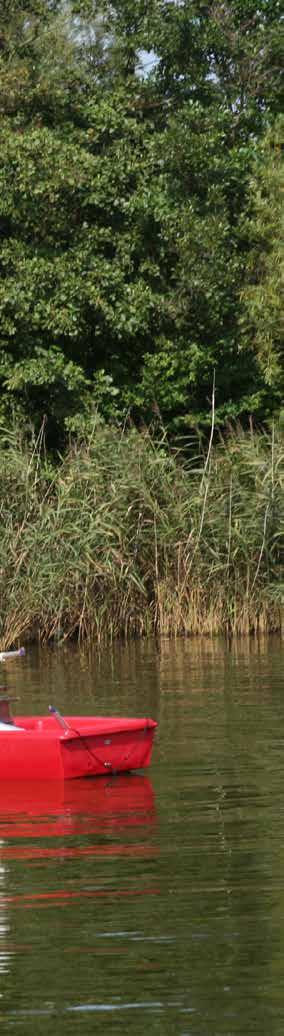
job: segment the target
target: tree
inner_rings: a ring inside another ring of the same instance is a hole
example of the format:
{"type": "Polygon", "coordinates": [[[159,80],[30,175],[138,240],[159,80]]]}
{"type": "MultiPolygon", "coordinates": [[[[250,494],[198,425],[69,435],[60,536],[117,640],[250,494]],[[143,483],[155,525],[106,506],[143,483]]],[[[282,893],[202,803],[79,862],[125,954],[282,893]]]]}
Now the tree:
{"type": "Polygon", "coordinates": [[[241,324],[244,288],[251,244],[249,224],[251,171],[259,133],[271,110],[278,105],[277,75],[268,87],[263,70],[274,39],[278,5],[234,3],[222,6],[223,20],[214,4],[121,0],[97,4],[84,0],[66,6],[56,0],[47,5],[42,0],[15,0],[2,8],[0,67],[1,124],[0,129],[0,253],[1,275],[0,291],[2,412],[13,409],[39,423],[45,413],[51,441],[57,443],[98,405],[107,418],[131,411],[148,417],[160,409],[170,429],[182,431],[196,422],[209,422],[213,375],[216,383],[216,420],[256,413],[262,418],[274,404],[275,388],[269,386],[254,341],[254,331],[241,324]],[[140,75],[142,49],[156,54],[156,65],[149,75],[140,75]],[[256,53],[263,68],[261,83],[252,76],[256,53]],[[251,70],[244,83],[240,70],[250,61],[251,70]]]}
{"type": "Polygon", "coordinates": [[[146,20],[144,44],[154,49],[158,59],[157,72],[164,91],[175,99],[187,97],[200,100],[203,105],[210,106],[219,102],[235,115],[235,126],[240,122],[255,131],[261,129],[264,113],[268,111],[275,114],[283,108],[283,89],[281,76],[283,31],[281,17],[281,5],[279,0],[221,0],[181,0],[177,3],[173,0],[157,0],[150,18],[146,20]]]}
{"type": "Polygon", "coordinates": [[[251,180],[252,210],[248,225],[250,242],[247,283],[243,293],[245,308],[242,323],[242,329],[253,342],[259,364],[263,372],[266,384],[273,390],[280,404],[283,399],[284,385],[283,322],[283,191],[284,181],[282,151],[283,131],[283,118],[279,117],[274,126],[266,135],[259,145],[251,180]]]}

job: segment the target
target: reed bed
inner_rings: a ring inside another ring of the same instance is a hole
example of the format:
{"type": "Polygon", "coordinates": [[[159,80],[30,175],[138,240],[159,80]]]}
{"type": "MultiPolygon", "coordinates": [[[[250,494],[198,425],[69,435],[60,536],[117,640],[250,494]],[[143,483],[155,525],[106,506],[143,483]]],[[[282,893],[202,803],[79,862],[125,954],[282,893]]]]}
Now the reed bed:
{"type": "Polygon", "coordinates": [[[280,433],[244,433],[240,428],[213,447],[205,458],[198,449],[195,457],[187,461],[163,441],[156,443],[149,434],[97,426],[87,442],[72,447],[59,463],[53,466],[45,455],[41,440],[33,446],[21,443],[16,432],[0,431],[0,643],[2,650],[24,639],[63,640],[72,637],[99,640],[121,636],[213,634],[247,634],[280,630],[282,618],[284,501],[283,484],[284,448],[280,433]]]}

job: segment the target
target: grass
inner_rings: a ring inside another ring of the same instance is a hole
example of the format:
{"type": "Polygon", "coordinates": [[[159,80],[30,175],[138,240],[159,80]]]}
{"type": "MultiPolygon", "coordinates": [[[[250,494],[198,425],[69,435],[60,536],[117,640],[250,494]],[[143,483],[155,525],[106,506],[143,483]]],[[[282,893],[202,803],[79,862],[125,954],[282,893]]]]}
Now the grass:
{"type": "Polygon", "coordinates": [[[25,639],[97,639],[145,635],[232,634],[266,633],[281,629],[283,576],[281,553],[283,558],[283,443],[280,434],[233,431],[204,457],[199,453],[190,462],[170,450],[165,441],[156,444],[149,435],[98,426],[88,442],[72,447],[55,468],[46,457],[40,440],[32,447],[21,442],[16,432],[0,431],[0,645],[2,649],[25,639]]]}

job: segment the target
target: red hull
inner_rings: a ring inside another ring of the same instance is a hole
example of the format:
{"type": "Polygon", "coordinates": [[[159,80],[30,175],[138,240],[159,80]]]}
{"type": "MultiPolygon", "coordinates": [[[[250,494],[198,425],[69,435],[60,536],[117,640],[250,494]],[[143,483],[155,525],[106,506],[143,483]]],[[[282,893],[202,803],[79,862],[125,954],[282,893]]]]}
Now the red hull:
{"type": "Polygon", "coordinates": [[[150,762],[154,735],[157,724],[151,719],[127,719],[103,717],[65,717],[66,728],[64,731],[54,715],[46,717],[15,717],[15,725],[22,730],[0,731],[0,780],[27,780],[66,779],[126,772],[147,767],[150,762]]]}

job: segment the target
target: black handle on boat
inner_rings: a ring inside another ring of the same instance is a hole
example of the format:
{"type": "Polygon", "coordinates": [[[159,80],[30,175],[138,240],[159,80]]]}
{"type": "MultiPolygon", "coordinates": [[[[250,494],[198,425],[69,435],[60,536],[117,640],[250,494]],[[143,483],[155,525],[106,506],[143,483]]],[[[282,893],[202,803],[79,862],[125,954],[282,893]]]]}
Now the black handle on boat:
{"type": "Polygon", "coordinates": [[[9,651],[4,651],[0,652],[0,661],[2,662],[6,660],[6,659],[10,659],[18,657],[23,657],[25,654],[25,648],[23,647],[18,648],[20,649],[9,651]]]}
{"type": "Polygon", "coordinates": [[[65,732],[69,732],[70,728],[64,718],[57,709],[57,708],[51,705],[50,704],[48,710],[50,714],[54,715],[56,719],[61,727],[65,732]]]}

